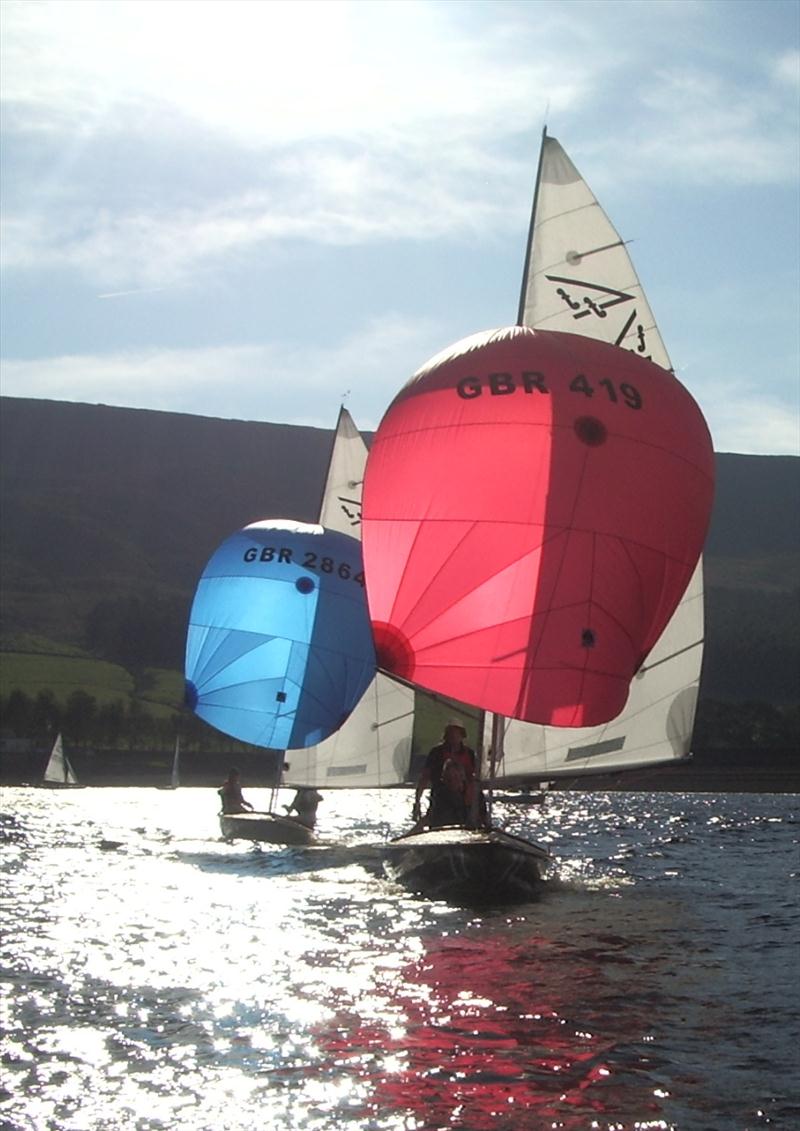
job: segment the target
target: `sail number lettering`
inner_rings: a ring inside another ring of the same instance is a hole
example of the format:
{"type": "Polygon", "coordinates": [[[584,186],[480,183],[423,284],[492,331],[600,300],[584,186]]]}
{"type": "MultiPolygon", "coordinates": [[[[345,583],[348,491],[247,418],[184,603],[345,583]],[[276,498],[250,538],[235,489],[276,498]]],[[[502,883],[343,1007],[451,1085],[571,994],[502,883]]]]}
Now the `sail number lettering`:
{"type": "Polygon", "coordinates": [[[607,378],[601,379],[593,385],[584,374],[577,374],[570,383],[569,387],[571,391],[581,393],[590,398],[596,393],[605,394],[612,403],[618,403],[621,399],[628,407],[639,410],[642,406],[642,397],[637,388],[628,382],[621,382],[618,386],[611,380],[607,378]]]}
{"type": "MultiPolygon", "coordinates": [[[[463,399],[474,399],[486,392],[492,396],[510,395],[520,391],[526,394],[538,393],[550,394],[546,376],[541,371],[524,371],[517,377],[507,372],[491,373],[484,378],[473,376],[464,377],[456,385],[457,395],[463,399]]],[[[570,391],[590,398],[597,394],[606,398],[612,403],[620,403],[634,410],[642,409],[643,399],[639,390],[629,382],[616,382],[609,378],[592,381],[583,374],[578,373],[570,382],[568,387],[570,391]]]]}
{"type": "Polygon", "coordinates": [[[335,574],[343,580],[352,580],[364,587],[364,571],[354,571],[349,562],[336,560],[329,556],[322,556],[312,551],[302,551],[302,561],[295,562],[292,549],[288,547],[276,547],[270,546],[258,547],[252,546],[244,551],[243,559],[246,563],[258,561],[266,563],[275,562],[279,564],[299,564],[303,568],[329,574],[335,574]]]}

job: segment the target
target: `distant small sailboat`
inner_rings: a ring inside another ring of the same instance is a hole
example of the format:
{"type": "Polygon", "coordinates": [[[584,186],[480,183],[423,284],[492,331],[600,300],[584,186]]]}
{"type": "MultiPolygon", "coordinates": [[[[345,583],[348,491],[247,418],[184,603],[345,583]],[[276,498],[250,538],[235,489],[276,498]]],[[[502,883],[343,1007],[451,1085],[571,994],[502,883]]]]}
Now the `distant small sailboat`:
{"type": "Polygon", "coordinates": [[[60,733],[56,737],[42,780],[41,786],[49,788],[85,788],[78,780],[77,776],[63,748],[62,737],[60,733]]]}
{"type": "Polygon", "coordinates": [[[176,740],[172,764],[170,781],[168,785],[158,786],[159,789],[168,789],[173,790],[178,788],[180,784],[180,737],[178,736],[176,740]]]}
{"type": "Polygon", "coordinates": [[[170,787],[174,789],[178,788],[179,784],[180,758],[180,738],[177,736],[175,747],[172,766],[170,787]]]}

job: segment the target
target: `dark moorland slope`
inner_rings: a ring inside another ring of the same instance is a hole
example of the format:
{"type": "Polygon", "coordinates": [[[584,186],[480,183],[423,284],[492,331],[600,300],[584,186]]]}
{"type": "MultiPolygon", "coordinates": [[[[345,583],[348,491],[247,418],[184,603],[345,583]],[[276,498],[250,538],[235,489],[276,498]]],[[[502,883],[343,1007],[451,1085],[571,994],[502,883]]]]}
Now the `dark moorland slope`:
{"type": "MultiPolygon", "coordinates": [[[[147,654],[130,658],[129,668],[140,662],[180,670],[186,617],[197,577],[218,543],[241,525],[267,516],[315,521],[332,439],[331,430],[20,398],[2,398],[0,405],[0,580],[2,599],[0,649],[21,651],[36,637],[36,650],[75,647],[125,664],[125,657],[109,653],[109,627],[126,601],[153,615],[147,654]]],[[[705,557],[707,593],[707,643],[701,699],[733,704],[756,701],[784,709],[800,702],[800,458],[718,454],[716,498],[705,557]]]]}

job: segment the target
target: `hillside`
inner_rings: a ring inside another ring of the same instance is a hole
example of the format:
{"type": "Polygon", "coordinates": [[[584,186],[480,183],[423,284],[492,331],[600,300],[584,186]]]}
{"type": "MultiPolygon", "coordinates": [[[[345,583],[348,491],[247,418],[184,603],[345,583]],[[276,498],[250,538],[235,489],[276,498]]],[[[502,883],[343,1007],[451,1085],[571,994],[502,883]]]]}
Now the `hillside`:
{"type": "MultiPolygon", "coordinates": [[[[90,655],[119,661],[109,643],[110,636],[140,636],[138,661],[158,667],[180,668],[185,620],[196,579],[217,543],[238,527],[265,516],[315,520],[332,438],[330,430],[18,398],[2,398],[0,405],[0,575],[2,602],[0,645],[5,651],[23,651],[33,638],[40,638],[33,650],[83,649],[90,655]]],[[[705,561],[708,593],[707,641],[703,696],[722,701],[758,700],[780,706],[799,702],[800,620],[797,598],[800,568],[800,458],[717,455],[717,492],[705,561]]]]}
{"type": "Polygon", "coordinates": [[[86,616],[99,600],[135,593],[190,599],[196,578],[216,545],[237,527],[266,516],[314,519],[332,434],[319,430],[65,403],[5,398],[0,403],[0,473],[2,477],[0,565],[2,569],[3,633],[27,632],[82,643],[86,616]]]}

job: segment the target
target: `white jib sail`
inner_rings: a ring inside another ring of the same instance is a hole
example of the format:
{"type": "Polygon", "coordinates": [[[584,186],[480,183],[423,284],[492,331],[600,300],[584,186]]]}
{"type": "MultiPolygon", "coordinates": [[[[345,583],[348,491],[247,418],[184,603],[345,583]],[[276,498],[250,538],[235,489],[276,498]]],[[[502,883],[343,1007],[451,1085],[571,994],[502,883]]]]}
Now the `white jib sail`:
{"type": "MultiPolygon", "coordinates": [[[[570,159],[555,138],[543,137],[518,322],[533,328],[572,332],[609,342],[648,358],[667,370],[672,366],[625,244],[570,159]]],[[[594,728],[561,729],[505,720],[504,753],[497,777],[538,776],[549,778],[615,771],[677,760],[689,754],[700,678],[704,629],[702,566],[699,562],[680,605],[633,682],[624,712],[608,723],[594,728]]]]}
{"type": "Polygon", "coordinates": [[[61,784],[78,784],[77,778],[66,755],[63,750],[62,738],[60,733],[56,738],[50,756],[44,775],[44,781],[61,784]]]}
{"type": "MultiPolygon", "coordinates": [[[[414,691],[379,672],[341,729],[316,746],[286,752],[285,785],[331,788],[374,787],[398,784],[405,781],[409,767],[414,716],[414,691]]],[[[348,411],[342,406],[339,416],[320,513],[320,524],[359,539],[361,535],[361,498],[367,448],[348,411]]]]}

